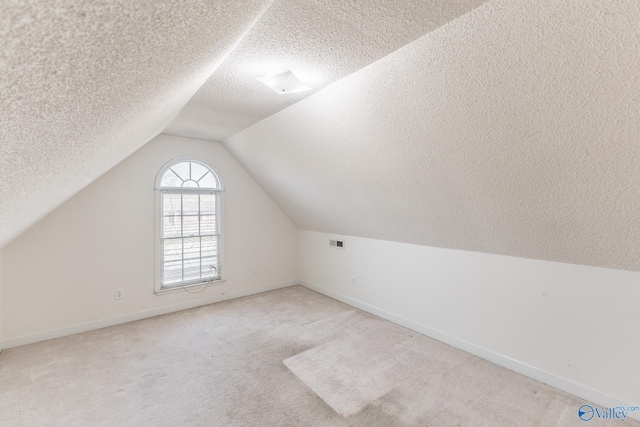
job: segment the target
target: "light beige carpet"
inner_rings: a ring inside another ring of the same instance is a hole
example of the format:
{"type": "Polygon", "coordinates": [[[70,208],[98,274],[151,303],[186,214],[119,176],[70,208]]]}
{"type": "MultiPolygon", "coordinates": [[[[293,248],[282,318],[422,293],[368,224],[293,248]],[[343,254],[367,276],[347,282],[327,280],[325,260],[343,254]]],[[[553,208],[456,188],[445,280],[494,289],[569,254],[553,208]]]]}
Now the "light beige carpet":
{"type": "MultiPolygon", "coordinates": [[[[0,426],[385,426],[408,425],[431,426],[585,426],[577,417],[577,409],[584,401],[416,333],[300,287],[294,287],[4,351],[0,356],[0,426]]],[[[593,420],[590,425],[615,425],[616,421],[593,420]]],[[[640,425],[628,418],[623,425],[640,425]]]]}

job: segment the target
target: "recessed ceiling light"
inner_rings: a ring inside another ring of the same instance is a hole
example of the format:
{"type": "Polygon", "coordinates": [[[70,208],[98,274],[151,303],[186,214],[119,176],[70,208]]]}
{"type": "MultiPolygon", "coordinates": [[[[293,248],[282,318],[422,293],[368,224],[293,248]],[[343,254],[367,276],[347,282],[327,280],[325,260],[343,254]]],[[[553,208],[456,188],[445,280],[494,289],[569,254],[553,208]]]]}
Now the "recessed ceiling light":
{"type": "Polygon", "coordinates": [[[286,71],[280,73],[257,78],[256,79],[280,94],[284,94],[300,92],[312,89],[303,83],[290,71],[286,71]]]}

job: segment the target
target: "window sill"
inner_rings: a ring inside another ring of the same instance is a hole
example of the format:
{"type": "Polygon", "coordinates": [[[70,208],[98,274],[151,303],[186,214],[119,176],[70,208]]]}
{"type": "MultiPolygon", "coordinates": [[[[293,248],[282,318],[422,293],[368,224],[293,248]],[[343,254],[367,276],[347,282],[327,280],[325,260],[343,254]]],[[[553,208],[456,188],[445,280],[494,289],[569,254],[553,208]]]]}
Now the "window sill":
{"type": "Polygon", "coordinates": [[[169,294],[179,292],[198,293],[204,291],[208,287],[222,284],[226,282],[225,278],[213,281],[209,281],[178,286],[160,289],[156,289],[154,292],[157,296],[169,294]]]}

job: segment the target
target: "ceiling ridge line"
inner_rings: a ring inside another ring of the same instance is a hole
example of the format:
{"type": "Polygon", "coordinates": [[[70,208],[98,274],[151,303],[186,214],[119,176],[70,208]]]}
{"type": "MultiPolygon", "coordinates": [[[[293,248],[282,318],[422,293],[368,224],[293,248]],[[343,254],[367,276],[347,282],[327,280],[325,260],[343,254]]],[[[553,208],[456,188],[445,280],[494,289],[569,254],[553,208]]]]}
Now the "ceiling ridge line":
{"type": "Polygon", "coordinates": [[[194,93],[191,97],[187,103],[191,100],[202,86],[204,86],[209,79],[226,61],[229,57],[238,47],[244,40],[247,36],[254,28],[264,15],[271,7],[277,0],[271,0],[263,9],[237,40],[221,57],[214,65],[212,70],[207,77],[194,93]]]}

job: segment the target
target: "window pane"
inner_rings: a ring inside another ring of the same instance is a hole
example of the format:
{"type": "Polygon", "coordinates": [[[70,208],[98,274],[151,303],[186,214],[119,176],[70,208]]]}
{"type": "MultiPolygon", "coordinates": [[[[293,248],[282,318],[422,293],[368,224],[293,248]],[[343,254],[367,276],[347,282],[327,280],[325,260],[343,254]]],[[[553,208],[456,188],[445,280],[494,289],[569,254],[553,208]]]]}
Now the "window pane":
{"type": "Polygon", "coordinates": [[[184,238],[184,280],[186,281],[200,278],[200,237],[194,238],[184,238]]]}
{"type": "Polygon", "coordinates": [[[189,162],[182,162],[171,167],[170,170],[172,170],[184,181],[190,179],[190,167],[189,162]]]}
{"type": "Polygon", "coordinates": [[[202,241],[201,252],[203,258],[212,258],[217,256],[217,237],[211,236],[213,237],[202,237],[201,240],[202,241]]]}
{"type": "Polygon", "coordinates": [[[164,279],[163,284],[172,284],[182,282],[182,261],[166,262],[164,265],[164,279]]]}
{"type": "Polygon", "coordinates": [[[181,180],[170,168],[163,176],[160,185],[163,187],[181,187],[183,180],[181,180]]]}
{"type": "Polygon", "coordinates": [[[163,223],[163,227],[162,234],[163,238],[177,237],[181,236],[181,216],[166,216],[162,218],[163,223]]]}
{"type": "Polygon", "coordinates": [[[180,282],[182,281],[182,239],[168,239],[163,241],[163,283],[168,284],[180,282]]]}
{"type": "Polygon", "coordinates": [[[200,271],[200,258],[194,259],[184,259],[184,280],[187,281],[191,280],[200,279],[201,276],[200,271]]]}
{"type": "Polygon", "coordinates": [[[163,215],[181,215],[181,195],[179,194],[166,193],[162,193],[162,203],[163,215]]]}
{"type": "Polygon", "coordinates": [[[200,213],[204,215],[215,215],[215,194],[201,194],[200,197],[200,213]]]}
{"type": "Polygon", "coordinates": [[[182,203],[183,215],[197,215],[199,212],[199,194],[183,194],[182,197],[183,198],[182,203]]]}
{"type": "Polygon", "coordinates": [[[197,182],[192,180],[188,180],[183,182],[182,187],[189,188],[198,188],[199,186],[197,182]]]}
{"type": "Polygon", "coordinates": [[[200,232],[201,235],[210,235],[217,234],[215,224],[216,226],[215,220],[215,216],[209,215],[211,216],[201,216],[200,219],[201,223],[200,224],[201,229],[200,232]]]}
{"type": "Polygon", "coordinates": [[[220,184],[216,175],[207,167],[197,162],[181,162],[170,167],[164,174],[160,183],[161,187],[168,187],[209,188],[220,188],[220,184]]]}
{"type": "Polygon", "coordinates": [[[182,232],[184,237],[195,236],[199,235],[199,225],[198,216],[183,216],[182,219],[182,232]]]}
{"type": "Polygon", "coordinates": [[[185,260],[188,259],[200,258],[200,237],[193,237],[191,238],[183,238],[184,258],[185,260]]]}
{"type": "Polygon", "coordinates": [[[182,241],[181,237],[176,239],[165,239],[163,243],[164,248],[163,257],[163,261],[169,261],[180,260],[182,257],[182,241]]]}
{"type": "MultiPolygon", "coordinates": [[[[217,180],[210,171],[208,174],[207,174],[198,181],[200,188],[219,188],[219,184],[217,180]]],[[[200,177],[196,178],[197,179],[200,177]]]]}
{"type": "Polygon", "coordinates": [[[201,164],[196,162],[191,162],[191,179],[195,181],[196,181],[200,180],[203,176],[209,172],[209,169],[201,164]]]}

